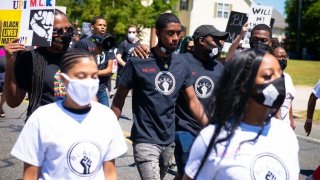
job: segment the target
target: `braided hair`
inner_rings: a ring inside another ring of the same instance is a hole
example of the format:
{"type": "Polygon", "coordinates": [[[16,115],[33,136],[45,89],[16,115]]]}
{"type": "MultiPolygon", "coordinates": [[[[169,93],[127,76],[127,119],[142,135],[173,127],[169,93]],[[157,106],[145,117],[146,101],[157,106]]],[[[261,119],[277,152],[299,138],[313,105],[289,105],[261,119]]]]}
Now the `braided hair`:
{"type": "Polygon", "coordinates": [[[180,22],[179,18],[175,15],[171,13],[164,13],[162,14],[157,17],[156,24],[156,28],[157,30],[161,30],[161,29],[165,28],[168,23],[180,23],[180,22]]]}
{"type": "MultiPolygon", "coordinates": [[[[253,87],[256,76],[263,57],[266,52],[261,50],[253,49],[248,49],[234,56],[232,60],[226,64],[225,69],[222,76],[220,80],[222,82],[219,88],[215,92],[216,96],[215,107],[214,113],[212,114],[211,123],[215,125],[215,129],[213,135],[210,140],[208,147],[202,160],[194,179],[197,177],[210,153],[212,148],[217,152],[217,144],[230,140],[234,134],[236,129],[240,124],[244,116],[248,101],[251,95],[251,91],[253,87]],[[218,138],[220,134],[223,129],[225,129],[227,133],[226,137],[218,138]]],[[[259,137],[262,132],[263,128],[262,127],[255,139],[248,141],[255,141],[259,137]]]]}
{"type": "MultiPolygon", "coordinates": [[[[32,69],[33,67],[32,74],[31,91],[29,94],[30,101],[29,102],[27,113],[27,117],[25,121],[27,121],[28,117],[40,106],[43,87],[43,81],[45,73],[45,68],[48,63],[46,58],[48,55],[46,48],[42,47],[39,48],[31,51],[32,63],[32,69]]],[[[54,16],[62,15],[66,17],[67,17],[66,14],[61,11],[57,9],[55,9],[54,14],[54,16]]]]}
{"type": "Polygon", "coordinates": [[[81,50],[82,49],[72,49],[70,50],[62,56],[61,61],[60,68],[62,73],[66,73],[76,64],[80,61],[80,58],[88,58],[96,62],[94,57],[90,52],[81,50]]]}

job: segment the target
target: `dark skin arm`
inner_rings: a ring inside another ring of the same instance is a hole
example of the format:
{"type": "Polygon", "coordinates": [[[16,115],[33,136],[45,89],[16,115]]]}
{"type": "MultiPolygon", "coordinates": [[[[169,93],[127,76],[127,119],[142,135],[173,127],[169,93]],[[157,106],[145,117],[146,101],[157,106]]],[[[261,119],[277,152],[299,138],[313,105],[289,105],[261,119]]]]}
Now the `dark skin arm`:
{"type": "Polygon", "coordinates": [[[119,85],[117,89],[117,91],[114,97],[111,108],[116,115],[118,119],[120,118],[125,101],[125,99],[129,91],[130,90],[120,84],[119,85]]]}
{"type": "Polygon", "coordinates": [[[317,99],[317,97],[312,93],[311,93],[309,98],[307,112],[307,117],[304,127],[305,131],[307,134],[308,137],[311,132],[312,126],[312,124],[313,116],[314,112],[317,99]]]}
{"type": "Polygon", "coordinates": [[[23,44],[18,43],[19,39],[18,38],[13,40],[4,46],[6,53],[6,64],[5,79],[5,83],[4,92],[6,95],[8,107],[9,106],[12,108],[19,106],[22,102],[26,94],[26,91],[18,86],[16,79],[14,70],[14,66],[15,56],[17,52],[26,50],[23,44]]]}
{"type": "Polygon", "coordinates": [[[193,116],[203,127],[207,125],[208,123],[208,118],[206,114],[202,105],[198,99],[194,90],[193,86],[190,86],[183,90],[186,99],[188,103],[189,107],[190,110],[193,116]]]}

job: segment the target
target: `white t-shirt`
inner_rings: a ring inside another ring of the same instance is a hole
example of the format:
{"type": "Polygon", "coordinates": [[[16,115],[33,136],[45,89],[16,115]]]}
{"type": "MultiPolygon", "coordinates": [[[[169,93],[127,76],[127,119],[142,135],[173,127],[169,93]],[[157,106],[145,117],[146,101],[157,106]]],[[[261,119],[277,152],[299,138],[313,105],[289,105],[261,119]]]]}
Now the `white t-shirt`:
{"type": "Polygon", "coordinates": [[[286,97],[283,104],[282,105],[280,109],[280,111],[281,119],[285,121],[286,123],[290,125],[290,118],[289,111],[291,107],[292,101],[294,99],[295,95],[295,91],[293,83],[290,75],[284,72],[285,83],[286,93],[286,97]]]}
{"type": "Polygon", "coordinates": [[[320,97],[320,80],[319,80],[313,89],[313,91],[312,91],[315,96],[319,99],[320,97]]]}
{"type": "MultiPolygon", "coordinates": [[[[242,122],[239,127],[235,130],[235,134],[229,143],[224,142],[217,145],[217,154],[213,149],[211,152],[199,174],[197,179],[237,179],[241,180],[246,179],[299,179],[299,167],[298,154],[299,148],[297,139],[291,127],[287,126],[287,124],[274,118],[272,118],[270,122],[265,126],[263,131],[256,142],[246,142],[239,147],[239,144],[244,141],[254,139],[259,131],[261,127],[250,125],[242,122]],[[228,146],[227,151],[225,151],[225,146],[228,146]],[[225,154],[223,158],[221,157],[225,154]]],[[[193,179],[199,167],[214,131],[215,127],[214,125],[209,125],[201,131],[194,143],[185,169],[186,174],[193,179]]],[[[226,132],[223,128],[219,136],[220,138],[225,137],[226,132]]]]}
{"type": "Polygon", "coordinates": [[[121,128],[115,115],[109,108],[96,102],[91,102],[91,110],[85,114],[75,114],[66,110],[62,106],[62,100],[58,102],[39,107],[30,117],[24,127],[18,139],[11,152],[12,155],[25,162],[38,167],[42,167],[41,170],[40,179],[101,179],[105,179],[103,169],[103,162],[114,159],[122,155],[127,151],[127,146],[121,128]]]}

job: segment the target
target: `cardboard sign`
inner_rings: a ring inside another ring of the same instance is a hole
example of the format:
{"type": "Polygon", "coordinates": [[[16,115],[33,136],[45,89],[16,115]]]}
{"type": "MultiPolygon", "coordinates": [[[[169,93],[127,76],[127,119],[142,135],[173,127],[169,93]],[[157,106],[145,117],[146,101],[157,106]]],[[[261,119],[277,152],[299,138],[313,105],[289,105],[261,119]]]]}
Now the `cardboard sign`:
{"type": "Polygon", "coordinates": [[[91,28],[91,23],[87,22],[83,22],[82,25],[82,33],[87,36],[91,36],[92,35],[91,28]]]}
{"type": "Polygon", "coordinates": [[[0,13],[0,45],[5,45],[13,39],[20,37],[20,42],[27,46],[51,46],[53,26],[54,16],[55,0],[1,0],[0,13]]]}
{"type": "Polygon", "coordinates": [[[230,34],[226,42],[232,43],[236,37],[241,31],[242,27],[247,21],[248,19],[247,14],[239,12],[233,11],[231,11],[231,14],[230,14],[226,29],[226,32],[229,32],[230,34]]]}
{"type": "Polygon", "coordinates": [[[252,4],[250,8],[249,16],[248,21],[249,25],[249,29],[243,39],[242,47],[249,48],[250,48],[249,40],[251,35],[251,31],[253,27],[259,24],[265,24],[270,25],[272,13],[272,7],[259,5],[252,4]]]}

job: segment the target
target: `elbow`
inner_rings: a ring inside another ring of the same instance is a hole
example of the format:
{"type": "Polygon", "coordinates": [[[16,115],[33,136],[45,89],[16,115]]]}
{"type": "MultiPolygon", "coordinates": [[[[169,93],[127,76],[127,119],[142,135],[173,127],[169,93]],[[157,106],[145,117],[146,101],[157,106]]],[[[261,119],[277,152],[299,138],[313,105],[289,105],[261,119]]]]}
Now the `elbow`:
{"type": "Polygon", "coordinates": [[[11,108],[15,108],[19,106],[21,103],[17,102],[7,99],[6,101],[7,105],[11,108]]]}

